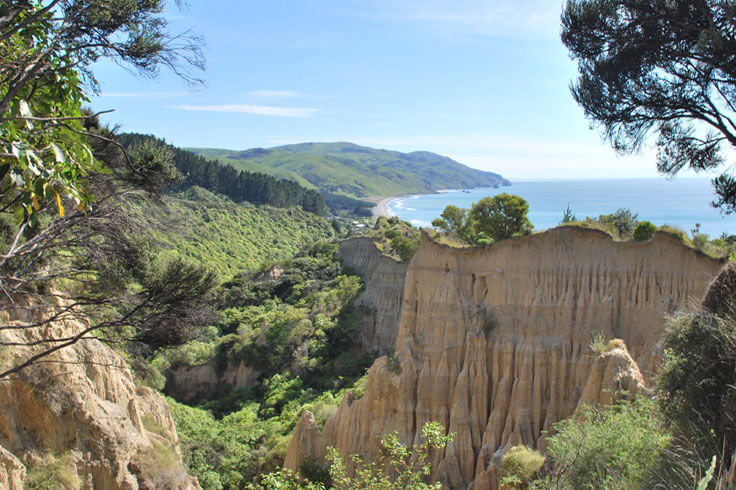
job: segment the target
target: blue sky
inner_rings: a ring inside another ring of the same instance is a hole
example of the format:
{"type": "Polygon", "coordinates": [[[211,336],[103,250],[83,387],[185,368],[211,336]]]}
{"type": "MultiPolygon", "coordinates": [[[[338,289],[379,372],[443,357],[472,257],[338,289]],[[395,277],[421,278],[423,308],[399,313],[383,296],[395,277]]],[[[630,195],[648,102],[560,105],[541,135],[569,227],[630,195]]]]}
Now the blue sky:
{"type": "Polygon", "coordinates": [[[145,79],[108,62],[94,68],[103,92],[91,100],[94,110],[116,109],[103,120],[123,126],[121,130],[155,134],[178,146],[243,149],[312,141],[344,141],[400,151],[426,150],[446,155],[473,167],[493,171],[513,179],[657,177],[653,152],[618,158],[590,127],[568,91],[577,69],[559,40],[559,16],[563,3],[556,0],[359,0],[274,0],[263,2],[235,0],[212,1],[191,0],[188,10],[167,12],[174,32],[190,28],[206,39],[206,85],[193,91],[172,74],[164,71],[157,79],[145,79]]]}

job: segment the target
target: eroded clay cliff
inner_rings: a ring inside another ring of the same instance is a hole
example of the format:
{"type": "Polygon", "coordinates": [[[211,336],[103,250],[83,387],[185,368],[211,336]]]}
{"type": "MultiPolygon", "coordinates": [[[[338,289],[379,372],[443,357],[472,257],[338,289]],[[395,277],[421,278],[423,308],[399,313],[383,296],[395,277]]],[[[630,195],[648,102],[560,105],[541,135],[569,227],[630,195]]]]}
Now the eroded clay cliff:
{"type": "Polygon", "coordinates": [[[360,323],[360,343],[367,351],[376,350],[381,355],[393,351],[397,335],[404,291],[404,280],[407,272],[408,264],[397,261],[381,253],[377,248],[373,239],[366,237],[355,237],[340,242],[339,255],[342,265],[360,274],[366,287],[355,301],[355,305],[365,307],[360,323]]]}
{"type": "MultiPolygon", "coordinates": [[[[494,489],[501,456],[510,447],[519,444],[543,448],[542,431],[571,414],[580,403],[606,402],[614,397],[644,390],[645,380],[653,375],[660,353],[659,341],[667,314],[697,304],[722,263],[687,248],[675,237],[659,232],[650,242],[616,242],[602,232],[565,226],[527,237],[510,239],[486,248],[452,249],[432,242],[426,235],[407,272],[394,360],[382,356],[370,369],[365,395],[360,400],[348,395],[321,434],[322,445],[336,447],[343,456],[356,453],[372,460],[377,454],[379,435],[396,430],[402,442],[416,443],[423,422],[437,420],[457,435],[454,441],[434,456],[433,475],[453,488],[494,489]],[[595,333],[606,339],[614,339],[608,351],[596,356],[589,347],[595,333]]],[[[296,462],[296,450],[304,457],[323,453],[314,449],[316,434],[306,419],[300,425],[286,460],[296,462]]]]}
{"type": "MultiPolygon", "coordinates": [[[[94,339],[84,339],[45,358],[32,366],[0,381],[0,489],[21,490],[28,472],[52,460],[61,458],[70,471],[78,476],[78,489],[199,489],[199,484],[188,476],[182,462],[176,432],[167,403],[159,394],[147,388],[136,386],[124,359],[110,348],[94,339]]],[[[73,336],[88,326],[85,319],[70,313],[42,327],[16,328],[47,317],[57,310],[42,309],[16,303],[15,307],[4,306],[0,312],[0,337],[3,342],[25,344],[21,346],[3,347],[1,361],[4,370],[48,345],[43,340],[73,336]]]]}

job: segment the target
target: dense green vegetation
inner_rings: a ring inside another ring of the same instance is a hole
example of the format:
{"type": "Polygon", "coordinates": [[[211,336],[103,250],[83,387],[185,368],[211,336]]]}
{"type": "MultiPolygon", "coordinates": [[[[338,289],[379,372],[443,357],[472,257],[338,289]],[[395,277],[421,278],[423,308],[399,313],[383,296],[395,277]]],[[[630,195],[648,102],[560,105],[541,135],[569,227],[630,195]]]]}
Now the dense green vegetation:
{"type": "Polygon", "coordinates": [[[235,202],[247,202],[259,205],[265,204],[277,207],[291,207],[300,206],[306,211],[318,214],[326,214],[325,200],[317,190],[305,188],[292,180],[285,179],[280,180],[263,173],[235,170],[232,166],[228,166],[167,144],[154,136],[129,133],[118,135],[117,139],[133,156],[137,149],[146,145],[151,145],[165,148],[170,154],[175,167],[181,175],[181,180],[176,186],[176,190],[185,190],[194,186],[198,186],[213,192],[227,197],[235,202]]]}
{"type": "Polygon", "coordinates": [[[656,474],[663,462],[666,450],[672,439],[666,428],[664,419],[651,399],[640,397],[631,402],[623,400],[613,405],[597,409],[585,405],[575,416],[556,424],[553,435],[547,437],[547,451],[550,461],[546,478],[536,483],[540,488],[619,489],[651,488],[657,480],[656,474]]]}
{"type": "Polygon", "coordinates": [[[696,249],[714,258],[723,258],[732,257],[736,249],[736,235],[722,234],[719,238],[711,239],[707,234],[700,232],[700,225],[696,223],[695,227],[690,232],[690,236],[684,231],[678,228],[667,225],[657,226],[648,221],[639,221],[638,216],[626,208],[620,208],[613,213],[578,219],[568,207],[563,213],[561,225],[569,225],[597,229],[607,233],[617,240],[624,240],[645,241],[653,238],[654,234],[659,231],[676,237],[686,245],[696,249]]]}
{"type": "Polygon", "coordinates": [[[484,186],[489,187],[510,184],[498,174],[472,169],[450,159],[428,152],[401,153],[364,147],[349,143],[304,143],[268,149],[259,148],[243,151],[196,149],[190,150],[207,157],[214,158],[237,169],[268,173],[282,179],[291,179],[303,185],[310,184],[327,194],[338,194],[358,198],[432,192],[441,189],[463,188],[484,186]]]}
{"type": "Polygon", "coordinates": [[[527,201],[518,196],[504,193],[491,197],[484,198],[473,204],[470,210],[462,209],[452,205],[447,206],[439,218],[433,220],[432,225],[436,228],[468,244],[488,245],[496,241],[519,235],[531,233],[533,226],[527,217],[529,207],[527,201]]]}
{"type": "MultiPolygon", "coordinates": [[[[218,293],[220,317],[207,337],[181,347],[160,351],[147,368],[151,370],[166,373],[184,366],[212,362],[221,373],[244,364],[256,370],[258,381],[252,386],[234,389],[224,382],[216,392],[201,397],[196,408],[173,403],[174,415],[184,446],[192,448],[188,453],[188,464],[195,475],[213,483],[210,488],[239,488],[263,470],[277,468],[283,457],[290,432],[305,409],[311,410],[321,425],[334,412],[347,389],[360,391],[361,379],[376,353],[362,351],[356,342],[357,321],[361,312],[350,303],[361,288],[360,278],[345,273],[336,258],[337,245],[329,242],[319,242],[293,257],[248,273],[237,275],[222,284],[218,293]]],[[[149,374],[148,379],[162,379],[149,374]]]]}
{"type": "MultiPolygon", "coordinates": [[[[436,422],[427,422],[421,428],[422,440],[418,447],[410,448],[401,443],[396,432],[382,435],[381,441],[382,453],[378,461],[365,462],[357,455],[351,455],[351,462],[357,466],[352,476],[348,475],[345,463],[334,448],[329,448],[327,458],[330,463],[329,472],[329,487],[338,490],[364,489],[379,490],[405,489],[410,490],[440,490],[444,486],[439,482],[427,483],[431,470],[429,461],[431,451],[441,449],[454,440],[454,432],[446,435],[444,427],[436,422]]],[[[264,476],[259,487],[271,490],[282,489],[324,490],[327,486],[322,482],[305,479],[286,470],[281,470],[264,476]]]]}
{"type": "Polygon", "coordinates": [[[156,237],[165,254],[197,262],[217,272],[225,279],[246,269],[253,270],[259,268],[263,263],[290,257],[316,241],[333,238],[336,234],[334,227],[328,219],[294,208],[286,209],[267,206],[257,206],[247,203],[238,204],[200,188],[194,187],[187,191],[164,196],[157,202],[139,201],[140,213],[148,219],[156,230],[156,237]]]}
{"type": "Polygon", "coordinates": [[[419,246],[420,238],[419,230],[415,228],[408,223],[400,220],[396,217],[387,218],[385,217],[379,217],[372,230],[365,233],[366,235],[375,238],[378,249],[384,254],[397,260],[406,262],[410,261],[419,246]]]}

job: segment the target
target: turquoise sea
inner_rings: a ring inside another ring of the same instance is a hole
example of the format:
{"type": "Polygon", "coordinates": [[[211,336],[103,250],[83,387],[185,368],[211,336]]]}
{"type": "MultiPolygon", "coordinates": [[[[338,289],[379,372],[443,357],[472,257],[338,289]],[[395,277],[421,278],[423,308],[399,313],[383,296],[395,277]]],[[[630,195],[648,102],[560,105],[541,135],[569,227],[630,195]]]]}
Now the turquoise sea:
{"type": "Polygon", "coordinates": [[[736,215],[723,216],[719,210],[709,206],[715,197],[709,179],[690,178],[654,179],[591,180],[527,181],[513,182],[511,186],[496,188],[481,188],[447,191],[431,194],[407,196],[394,199],[387,204],[387,212],[417,226],[426,227],[450,204],[467,209],[482,198],[505,192],[523,197],[530,205],[529,218],[537,231],[556,226],[560,223],[564,210],[568,205],[579,219],[589,216],[593,217],[614,212],[621,207],[629,208],[641,220],[648,220],[657,225],[668,224],[689,232],[699,222],[701,231],[715,238],[723,233],[736,234],[736,215]]]}

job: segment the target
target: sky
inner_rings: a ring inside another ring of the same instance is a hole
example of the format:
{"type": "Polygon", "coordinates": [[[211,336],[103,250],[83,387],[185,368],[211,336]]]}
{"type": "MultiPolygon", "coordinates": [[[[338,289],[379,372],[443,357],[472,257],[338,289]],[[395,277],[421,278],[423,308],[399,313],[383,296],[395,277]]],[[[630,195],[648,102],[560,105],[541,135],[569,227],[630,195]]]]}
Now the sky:
{"type": "Polygon", "coordinates": [[[439,153],[475,168],[497,172],[510,179],[558,179],[658,177],[652,148],[634,156],[618,157],[590,124],[570,95],[569,86],[576,76],[576,67],[559,39],[561,2],[557,0],[320,0],[220,1],[192,0],[183,12],[172,5],[166,12],[173,33],[190,29],[205,39],[204,53],[207,60],[204,85],[193,89],[164,69],[156,79],[146,78],[106,61],[94,67],[102,92],[90,99],[96,111],[115,109],[102,119],[126,131],[153,134],[177,146],[219,148],[239,150],[305,142],[347,141],[368,146],[405,152],[421,150],[439,153]]]}

